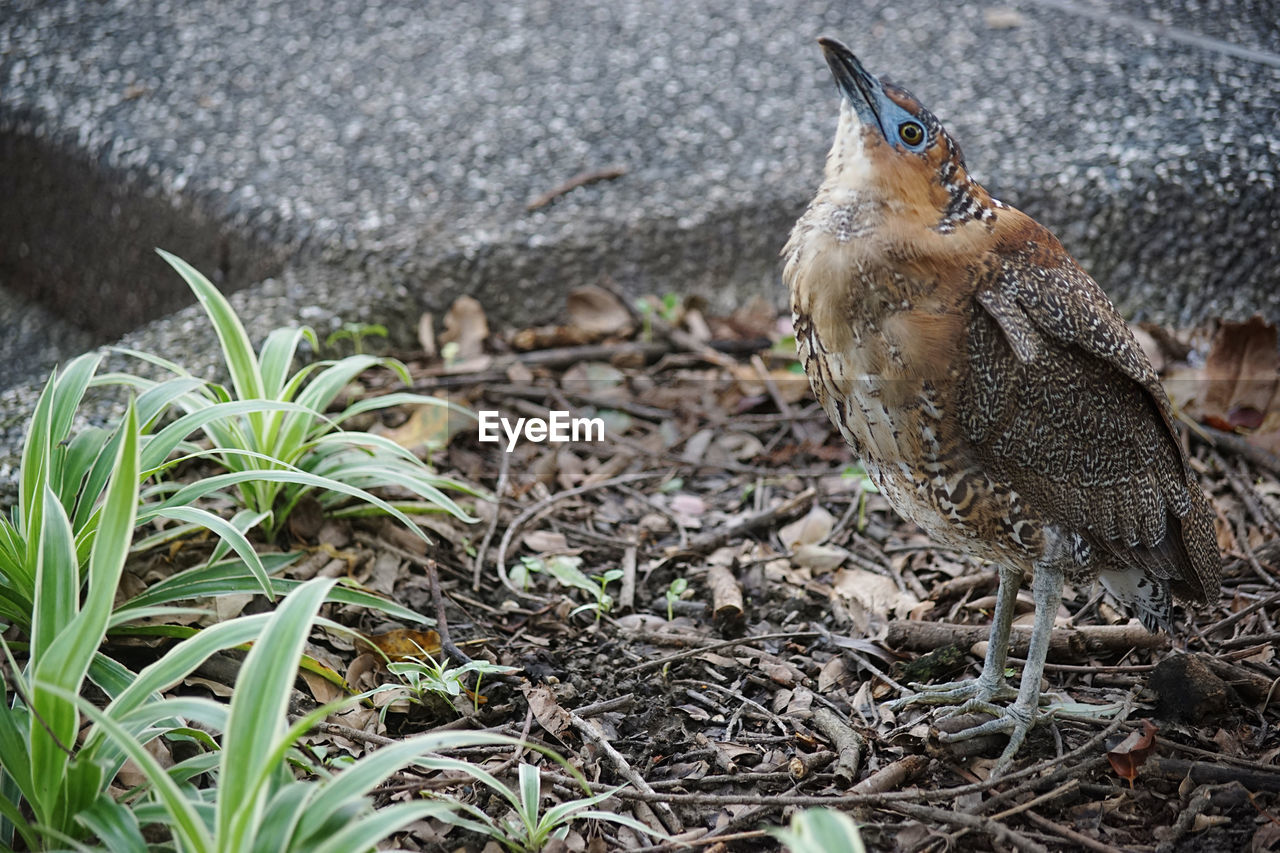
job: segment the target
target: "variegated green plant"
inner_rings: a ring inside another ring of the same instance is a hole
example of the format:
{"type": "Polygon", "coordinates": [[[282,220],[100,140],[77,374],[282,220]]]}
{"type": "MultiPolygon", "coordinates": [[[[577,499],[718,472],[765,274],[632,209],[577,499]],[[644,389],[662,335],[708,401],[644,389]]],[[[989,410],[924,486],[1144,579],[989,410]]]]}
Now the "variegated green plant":
{"type": "Polygon", "coordinates": [[[792,853],[865,853],[865,848],[857,824],[846,814],[830,808],[810,808],[793,815],[788,829],[776,828],[769,831],[792,853]]]}
{"type": "MultiPolygon", "coordinates": [[[[178,398],[204,384],[187,376],[149,385],[131,404],[132,417],[108,426],[73,429],[86,390],[93,384],[101,356],[87,353],[54,372],[38,398],[24,442],[18,477],[18,501],[8,516],[0,514],[0,625],[13,625],[29,636],[35,619],[38,598],[56,595],[61,600],[78,595],[87,581],[89,559],[103,523],[107,483],[117,466],[122,445],[129,443],[137,447],[134,526],[128,536],[132,553],[144,552],[170,538],[204,529],[220,537],[207,562],[176,574],[112,610],[109,628],[117,631],[124,622],[174,612],[173,602],[197,597],[259,591],[273,597],[295,587],[297,582],[272,576],[298,555],[258,554],[245,533],[264,516],[244,510],[227,519],[198,504],[201,499],[222,495],[221,490],[258,476],[313,483],[313,476],[287,470],[231,473],[182,485],[158,480],[173,450],[198,426],[200,418],[183,417],[156,430],[163,412],[178,398]],[[60,529],[55,522],[66,521],[70,539],[65,576],[38,575],[41,551],[58,546],[50,537],[60,529]],[[172,523],[161,533],[138,537],[133,531],[152,527],[158,520],[172,523]]],[[[406,621],[421,621],[423,617],[402,606],[359,589],[338,586],[331,594],[332,600],[379,609],[406,621]]],[[[338,484],[350,494],[395,509],[377,497],[348,484],[338,484]]],[[[114,602],[115,589],[105,596],[114,602]]]]}
{"type": "Polygon", "coordinates": [[[649,827],[630,816],[593,808],[617,792],[617,788],[563,802],[546,809],[542,808],[541,779],[538,768],[522,762],[518,769],[518,789],[514,790],[480,767],[457,759],[445,757],[429,757],[416,763],[432,768],[455,771],[469,776],[493,791],[509,805],[508,814],[496,819],[473,805],[442,797],[459,808],[436,816],[439,819],[491,837],[512,853],[534,853],[540,850],[553,838],[565,838],[574,821],[594,819],[627,827],[640,834],[666,839],[666,834],[649,827]]]}
{"type": "MultiPolygon", "coordinates": [[[[172,378],[162,383],[128,374],[113,374],[101,380],[128,384],[145,393],[175,382],[186,383],[183,392],[171,396],[171,403],[187,414],[158,432],[154,451],[199,456],[217,461],[228,473],[207,479],[199,488],[234,489],[243,509],[273,540],[305,494],[313,493],[324,508],[334,511],[354,499],[372,510],[392,515],[419,533],[407,513],[446,512],[466,521],[474,520],[448,493],[479,494],[466,484],[434,474],[412,453],[383,436],[343,429],[344,423],[361,414],[394,406],[439,406],[466,417],[475,417],[464,409],[432,396],[401,392],[358,400],[333,415],[325,414],[343,390],[364,371],[378,366],[391,370],[408,384],[408,370],[397,360],[360,354],[334,361],[316,361],[290,373],[302,342],[318,350],[316,333],[308,327],[280,329],[270,333],[257,353],[229,301],[198,271],[176,256],[160,251],[196,295],[215,329],[232,387],[196,380],[180,365],[144,352],[126,351],[172,374],[172,378]],[[413,495],[414,500],[394,503],[376,498],[369,490],[383,486],[413,495]],[[187,441],[196,430],[202,430],[212,447],[204,450],[187,441]]],[[[190,500],[190,493],[179,491],[174,498],[190,500]]]]}

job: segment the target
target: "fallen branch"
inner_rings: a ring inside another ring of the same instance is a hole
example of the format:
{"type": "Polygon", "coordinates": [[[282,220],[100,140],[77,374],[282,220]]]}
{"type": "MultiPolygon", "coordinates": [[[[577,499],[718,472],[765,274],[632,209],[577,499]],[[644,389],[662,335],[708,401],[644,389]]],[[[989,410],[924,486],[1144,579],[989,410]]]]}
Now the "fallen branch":
{"type": "MultiPolygon", "coordinates": [[[[700,644],[695,648],[657,659],[649,661],[621,670],[619,675],[628,675],[654,669],[659,669],[673,662],[696,656],[708,652],[739,645],[778,639],[791,640],[806,639],[820,635],[815,631],[800,631],[741,637],[709,644],[700,644]]],[[[703,637],[650,633],[636,635],[647,642],[673,642],[678,645],[687,645],[692,642],[703,643],[703,637]]]]}
{"type": "Polygon", "coordinates": [[[1189,778],[1195,784],[1221,784],[1237,782],[1250,791],[1280,791],[1280,773],[1246,769],[1229,765],[1157,756],[1150,758],[1143,764],[1141,772],[1180,781],[1189,778]]]}
{"type": "Polygon", "coordinates": [[[707,574],[707,583],[711,593],[713,618],[717,624],[735,623],[742,619],[744,611],[744,600],[741,587],[731,571],[724,566],[716,565],[709,568],[707,574]]]}
{"type": "Polygon", "coordinates": [[[490,544],[498,526],[509,476],[510,462],[510,453],[503,451],[500,455],[500,462],[499,475],[494,495],[493,517],[480,544],[477,549],[473,564],[473,570],[472,591],[480,591],[484,561],[490,544]]]}
{"type": "MultiPolygon", "coordinates": [[[[569,721],[582,736],[608,757],[620,775],[633,785],[638,792],[657,796],[647,782],[612,745],[595,723],[586,719],[572,711],[567,711],[569,721]]],[[[683,824],[668,804],[659,799],[651,800],[653,809],[657,814],[660,825],[666,833],[677,834],[684,830],[683,824]]]]}
{"type": "Polygon", "coordinates": [[[922,772],[929,764],[929,759],[921,755],[909,755],[877,771],[866,779],[851,788],[849,793],[857,795],[883,793],[899,789],[906,783],[922,772]]]}
{"type": "Polygon", "coordinates": [[[1054,822],[1033,812],[1026,815],[1027,819],[1045,831],[1059,836],[1097,853],[1124,853],[1119,849],[1098,841],[1074,830],[1054,822]]]}
{"type": "Polygon", "coordinates": [[[894,803],[888,809],[928,823],[944,823],[970,830],[979,831],[991,837],[994,841],[1012,845],[1017,849],[1037,853],[1049,853],[1048,848],[992,818],[983,817],[920,804],[894,803]]]}
{"type": "MultiPolygon", "coordinates": [[[[1139,624],[1129,625],[1084,626],[1053,630],[1050,641],[1050,656],[1083,659],[1096,654],[1124,652],[1135,648],[1161,650],[1169,647],[1168,637],[1162,634],[1151,634],[1139,624]]],[[[891,648],[918,651],[930,651],[946,645],[957,645],[966,648],[988,639],[989,628],[985,626],[909,620],[889,621],[885,644],[891,648]]],[[[1030,627],[1013,626],[1010,636],[1010,655],[1025,656],[1031,633],[1030,627]]]]}
{"type": "Polygon", "coordinates": [[[530,201],[526,206],[526,211],[531,212],[546,206],[556,199],[578,188],[602,181],[611,180],[624,176],[627,172],[626,168],[622,166],[613,166],[605,168],[585,171],[575,175],[559,185],[530,201]]]}
{"type": "Polygon", "coordinates": [[[853,729],[833,711],[824,707],[818,707],[812,711],[812,722],[815,728],[825,736],[835,748],[837,756],[831,772],[842,786],[850,786],[858,776],[866,743],[865,738],[853,729]]]}
{"type": "Polygon", "coordinates": [[[1204,441],[1212,447],[1242,457],[1251,463],[1280,477],[1280,458],[1264,449],[1249,442],[1245,437],[1227,432],[1202,424],[1196,423],[1194,429],[1189,430],[1190,434],[1204,441]]]}

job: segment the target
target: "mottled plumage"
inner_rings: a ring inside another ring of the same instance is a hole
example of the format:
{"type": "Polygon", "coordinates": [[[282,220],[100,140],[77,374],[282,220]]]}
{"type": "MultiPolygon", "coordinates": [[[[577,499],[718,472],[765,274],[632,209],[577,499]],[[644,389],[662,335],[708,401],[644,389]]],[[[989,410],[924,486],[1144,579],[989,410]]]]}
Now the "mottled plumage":
{"type": "MultiPolygon", "coordinates": [[[[1133,607],[1148,629],[1170,625],[1170,594],[1201,603],[1217,595],[1219,563],[1210,508],[1181,451],[1165,392],[1128,327],[1097,284],[1074,261],[1050,232],[1020,211],[998,202],[969,176],[958,144],[908,92],[875,79],[840,43],[823,38],[822,45],[844,99],[824,181],[784,247],[784,278],[790,288],[799,353],[819,401],[894,508],[939,541],[1001,565],[1002,588],[989,652],[982,679],[948,686],[941,698],[1002,714],[994,728],[1011,733],[1008,760],[1033,721],[1044,657],[1035,637],[1017,703],[1000,711],[989,702],[1005,692],[1002,675],[1013,596],[1022,573],[1033,570],[1038,611],[1056,611],[1064,577],[1101,581],[1133,607]]],[[[1046,650],[1054,612],[1040,612],[1035,633],[1046,650]]]]}

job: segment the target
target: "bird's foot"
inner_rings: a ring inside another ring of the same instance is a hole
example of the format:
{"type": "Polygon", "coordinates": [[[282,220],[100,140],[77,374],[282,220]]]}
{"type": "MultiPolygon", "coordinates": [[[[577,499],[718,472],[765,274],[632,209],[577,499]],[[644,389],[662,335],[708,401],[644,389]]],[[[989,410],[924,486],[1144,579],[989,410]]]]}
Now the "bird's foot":
{"type": "Polygon", "coordinates": [[[896,712],[913,705],[944,706],[940,715],[950,716],[978,709],[995,701],[1014,698],[1018,693],[1005,684],[1003,679],[987,679],[980,678],[937,684],[910,683],[909,687],[915,692],[911,695],[889,702],[889,708],[896,712]]]}
{"type": "Polygon", "coordinates": [[[990,774],[994,777],[1004,774],[1032,728],[1037,724],[1053,716],[1052,712],[1042,712],[1035,707],[1018,702],[1008,706],[1002,706],[983,701],[971,700],[957,709],[957,713],[981,713],[990,715],[992,719],[956,732],[938,732],[939,739],[944,743],[954,743],[988,735],[1005,734],[1010,739],[990,774]]]}

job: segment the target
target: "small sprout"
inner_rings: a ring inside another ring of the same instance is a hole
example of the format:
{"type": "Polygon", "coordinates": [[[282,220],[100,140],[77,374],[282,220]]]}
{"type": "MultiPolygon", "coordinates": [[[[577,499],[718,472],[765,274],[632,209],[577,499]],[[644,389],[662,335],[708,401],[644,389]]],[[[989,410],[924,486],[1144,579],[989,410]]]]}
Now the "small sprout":
{"type": "Polygon", "coordinates": [[[364,342],[366,338],[376,336],[384,339],[388,338],[388,332],[386,327],[380,324],[354,323],[344,323],[341,328],[328,335],[325,341],[326,348],[333,348],[338,341],[345,340],[350,340],[355,354],[359,355],[365,353],[364,342]]]}
{"type": "Polygon", "coordinates": [[[680,310],[682,306],[682,299],[680,295],[674,292],[668,292],[661,298],[660,316],[669,323],[675,323],[679,318],[680,310]]]}
{"type": "Polygon", "coordinates": [[[452,367],[458,360],[460,352],[460,345],[455,341],[450,341],[442,346],[440,352],[441,357],[446,367],[452,367]]]}
{"type": "MultiPolygon", "coordinates": [[[[499,665],[483,660],[473,660],[461,666],[451,668],[424,653],[419,657],[413,656],[387,664],[388,671],[400,677],[421,704],[426,694],[433,694],[448,698],[456,697],[465,692],[472,696],[474,710],[478,712],[480,698],[479,689],[481,680],[486,673],[510,674],[516,672],[518,668],[499,665]],[[476,672],[476,681],[474,690],[467,691],[464,684],[466,674],[476,672]]],[[[390,706],[386,704],[381,711],[384,716],[390,706]]]]}
{"type": "Polygon", "coordinates": [[[669,585],[666,591],[668,621],[672,621],[674,617],[673,612],[673,606],[675,601],[679,599],[688,588],[688,582],[686,578],[682,577],[676,577],[669,585]]]}
{"type": "Polygon", "coordinates": [[[540,557],[524,555],[520,557],[520,564],[513,567],[510,573],[510,579],[523,590],[528,589],[531,574],[542,572],[546,567],[544,562],[540,557]]]}

